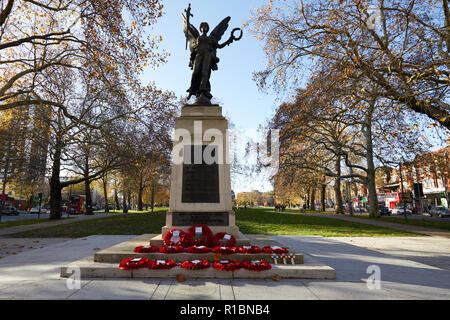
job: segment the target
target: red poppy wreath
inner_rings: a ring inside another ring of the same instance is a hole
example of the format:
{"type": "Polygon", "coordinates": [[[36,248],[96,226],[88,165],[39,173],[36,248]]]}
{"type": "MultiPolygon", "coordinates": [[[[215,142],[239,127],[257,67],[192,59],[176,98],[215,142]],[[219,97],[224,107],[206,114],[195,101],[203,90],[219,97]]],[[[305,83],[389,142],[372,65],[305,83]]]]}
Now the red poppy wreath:
{"type": "Polygon", "coordinates": [[[236,240],[234,236],[225,232],[220,232],[214,235],[212,243],[213,243],[213,246],[221,246],[234,247],[236,244],[236,240]]]}
{"type": "Polygon", "coordinates": [[[160,248],[159,247],[159,252],[162,253],[171,254],[176,253],[180,253],[184,252],[184,248],[181,246],[164,246],[160,248]]]}
{"type": "Polygon", "coordinates": [[[119,264],[119,268],[123,270],[128,270],[144,268],[148,266],[149,261],[147,258],[143,257],[139,258],[129,258],[124,260],[119,264]]]}
{"type": "Polygon", "coordinates": [[[174,228],[165,234],[163,242],[164,241],[165,246],[181,246],[185,243],[186,234],[183,230],[174,228]]]}
{"type": "Polygon", "coordinates": [[[185,248],[185,252],[190,253],[197,253],[195,254],[203,253],[207,253],[212,251],[212,249],[208,247],[204,246],[197,246],[193,245],[195,246],[191,246],[186,249],[185,248]]]}
{"type": "Polygon", "coordinates": [[[170,269],[176,266],[176,265],[175,261],[170,259],[166,260],[165,259],[163,260],[152,260],[148,261],[148,268],[153,270],[170,269]]]}
{"type": "Polygon", "coordinates": [[[266,246],[262,248],[262,250],[263,252],[269,254],[284,254],[288,253],[288,249],[283,247],[275,246],[266,246]]]}
{"type": "Polygon", "coordinates": [[[251,254],[256,254],[261,253],[262,249],[256,246],[240,246],[236,248],[236,253],[251,254]]]}
{"type": "Polygon", "coordinates": [[[213,268],[217,270],[226,271],[232,271],[236,270],[240,268],[240,264],[238,261],[234,260],[221,260],[213,263],[213,268]]]}
{"type": "Polygon", "coordinates": [[[235,247],[217,246],[213,249],[214,254],[215,253],[224,254],[224,255],[233,254],[236,252],[236,248],[235,247]]]}
{"type": "Polygon", "coordinates": [[[189,245],[194,245],[201,246],[199,245],[209,246],[213,238],[213,235],[209,227],[203,224],[195,224],[195,225],[189,228],[187,232],[187,240],[189,243],[189,245]]]}
{"type": "Polygon", "coordinates": [[[271,267],[270,263],[269,263],[264,260],[253,260],[255,261],[246,260],[241,263],[241,267],[251,271],[258,271],[258,272],[271,269],[271,267]]]}
{"type": "Polygon", "coordinates": [[[181,268],[187,269],[190,270],[195,270],[206,269],[210,267],[210,262],[206,260],[193,260],[191,261],[187,260],[182,263],[181,264],[181,268]]]}
{"type": "Polygon", "coordinates": [[[134,249],[134,252],[139,253],[151,253],[156,252],[160,249],[156,246],[150,245],[148,246],[139,246],[134,249]]]}

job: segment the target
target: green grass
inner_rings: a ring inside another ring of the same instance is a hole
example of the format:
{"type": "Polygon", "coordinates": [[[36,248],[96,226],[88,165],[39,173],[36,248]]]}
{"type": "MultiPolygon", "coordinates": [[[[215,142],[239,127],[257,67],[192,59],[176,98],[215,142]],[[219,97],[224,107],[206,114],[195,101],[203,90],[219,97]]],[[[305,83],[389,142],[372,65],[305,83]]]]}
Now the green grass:
{"type": "MultiPolygon", "coordinates": [[[[330,218],[310,216],[284,214],[268,212],[266,208],[236,210],[236,223],[239,227],[241,232],[248,234],[285,235],[315,235],[328,237],[353,236],[383,237],[388,236],[418,236],[418,234],[368,225],[363,223],[351,222],[330,218]]],[[[81,221],[14,234],[12,237],[65,237],[72,238],[85,237],[91,235],[135,235],[161,232],[161,228],[165,223],[165,213],[167,209],[160,208],[153,213],[131,213],[123,215],[81,221]]]]}
{"type": "MultiPolygon", "coordinates": [[[[13,227],[18,226],[25,225],[38,224],[50,222],[54,222],[56,220],[51,220],[48,218],[43,218],[37,219],[26,219],[14,221],[2,221],[0,224],[0,229],[3,228],[13,227]]],[[[71,219],[73,218],[68,218],[64,217],[63,219],[71,219]]]]}
{"type": "Polygon", "coordinates": [[[396,236],[420,236],[417,234],[393,229],[385,228],[369,225],[362,223],[352,222],[325,217],[298,215],[284,214],[269,212],[264,208],[250,209],[236,211],[236,223],[239,227],[241,232],[249,234],[284,235],[315,235],[329,237],[351,236],[354,237],[373,237],[396,236]]]}
{"type": "Polygon", "coordinates": [[[450,221],[445,221],[446,218],[442,218],[442,221],[436,221],[424,219],[418,219],[408,218],[406,223],[404,216],[400,217],[390,217],[370,218],[366,216],[353,216],[355,217],[365,219],[369,219],[379,221],[390,222],[400,224],[416,226],[430,228],[443,230],[450,231],[450,221]]]}
{"type": "Polygon", "coordinates": [[[75,222],[62,225],[27,231],[10,235],[11,237],[30,238],[60,237],[75,238],[84,237],[92,235],[136,235],[148,233],[161,233],[161,228],[165,223],[165,210],[159,210],[152,213],[143,212],[137,213],[130,213],[122,215],[101,218],[75,222]]]}

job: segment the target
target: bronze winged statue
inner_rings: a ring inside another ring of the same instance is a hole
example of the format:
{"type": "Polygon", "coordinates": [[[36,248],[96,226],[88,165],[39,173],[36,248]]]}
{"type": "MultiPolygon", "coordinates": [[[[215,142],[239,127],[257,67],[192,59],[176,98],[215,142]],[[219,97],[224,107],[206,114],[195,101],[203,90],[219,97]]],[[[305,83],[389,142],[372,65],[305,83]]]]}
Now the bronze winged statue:
{"type": "Polygon", "coordinates": [[[189,7],[185,10],[186,16],[181,13],[183,24],[183,29],[186,36],[186,40],[189,44],[191,53],[189,67],[193,70],[192,73],[190,88],[186,91],[189,93],[188,100],[194,95],[197,97],[194,104],[203,105],[210,105],[212,96],[211,93],[210,80],[211,70],[217,70],[219,59],[216,55],[217,49],[223,48],[236,40],[240,40],[242,36],[242,30],[239,28],[234,28],[231,33],[230,38],[222,44],[218,44],[224,33],[228,27],[228,24],[231,18],[229,17],[224,18],[211,32],[208,37],[209,26],[207,22],[202,22],[199,27],[200,33],[189,21],[190,17],[194,16],[190,12],[190,3],[189,7]],[[234,35],[235,31],[240,31],[239,38],[234,35]]]}

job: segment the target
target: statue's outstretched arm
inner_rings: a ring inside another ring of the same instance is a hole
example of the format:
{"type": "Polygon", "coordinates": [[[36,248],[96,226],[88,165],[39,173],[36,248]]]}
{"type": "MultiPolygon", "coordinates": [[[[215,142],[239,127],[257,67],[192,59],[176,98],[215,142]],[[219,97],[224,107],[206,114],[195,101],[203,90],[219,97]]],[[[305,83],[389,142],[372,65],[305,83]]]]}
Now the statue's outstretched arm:
{"type": "Polygon", "coordinates": [[[231,33],[230,38],[228,40],[221,44],[218,44],[217,47],[218,48],[220,49],[230,44],[234,41],[237,41],[241,39],[242,37],[243,32],[242,31],[240,28],[234,28],[231,33]],[[234,34],[235,31],[240,31],[240,33],[239,37],[236,37],[234,34]]]}

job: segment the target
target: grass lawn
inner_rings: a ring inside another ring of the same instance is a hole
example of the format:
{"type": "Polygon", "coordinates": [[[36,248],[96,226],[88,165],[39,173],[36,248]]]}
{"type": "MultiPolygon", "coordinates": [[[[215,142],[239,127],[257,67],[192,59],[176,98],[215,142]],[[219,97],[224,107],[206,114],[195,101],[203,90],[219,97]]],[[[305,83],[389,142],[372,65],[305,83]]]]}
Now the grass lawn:
{"type": "MultiPolygon", "coordinates": [[[[26,219],[14,221],[2,221],[0,224],[0,229],[3,228],[13,227],[16,226],[25,225],[38,224],[50,222],[54,222],[56,220],[51,220],[48,218],[43,218],[37,219],[26,219]]],[[[73,218],[69,218],[63,217],[63,219],[71,219],[73,218]]]]}
{"type": "Polygon", "coordinates": [[[316,216],[294,215],[271,212],[265,208],[254,208],[245,210],[238,210],[236,214],[236,223],[239,227],[242,233],[253,234],[282,235],[316,235],[328,237],[350,236],[355,237],[371,237],[394,236],[421,236],[414,233],[368,225],[366,224],[316,216]]]}
{"type": "MultiPolygon", "coordinates": [[[[439,221],[436,221],[425,219],[408,218],[406,223],[404,217],[405,216],[395,216],[385,217],[385,216],[377,218],[371,218],[367,216],[356,215],[350,216],[348,213],[344,216],[351,217],[365,219],[403,224],[415,226],[445,230],[450,231],[450,219],[443,218],[439,221]]],[[[333,214],[334,212],[313,211],[307,210],[306,213],[316,213],[333,214]]],[[[285,211],[298,213],[301,212],[297,209],[286,209],[285,211]]]]}
{"type": "MultiPolygon", "coordinates": [[[[345,221],[329,218],[295,215],[290,215],[267,212],[267,208],[256,208],[258,209],[237,210],[236,217],[236,222],[242,233],[251,234],[282,235],[316,235],[329,237],[334,236],[367,236],[371,237],[386,236],[419,236],[417,234],[391,229],[377,227],[365,224],[345,221]]],[[[165,213],[167,209],[160,208],[153,213],[130,213],[123,215],[81,221],[14,234],[12,237],[65,237],[72,238],[85,237],[91,235],[138,235],[148,233],[161,233],[161,228],[165,223],[165,213]]]]}
{"type": "Polygon", "coordinates": [[[39,238],[51,237],[72,238],[84,237],[92,235],[136,235],[148,233],[161,233],[161,228],[165,223],[165,211],[159,210],[152,213],[143,212],[137,213],[130,213],[122,215],[85,220],[61,225],[22,232],[15,234],[9,236],[13,237],[30,238],[34,237],[39,238]]]}
{"type": "MultiPolygon", "coordinates": [[[[450,231],[450,222],[447,218],[442,218],[442,221],[436,221],[424,219],[408,218],[406,223],[405,219],[402,215],[401,217],[384,217],[376,218],[377,221],[382,221],[395,223],[399,224],[403,224],[423,227],[430,228],[445,230],[450,231]]],[[[353,216],[355,217],[365,219],[371,219],[376,220],[365,216],[353,216]]]]}

